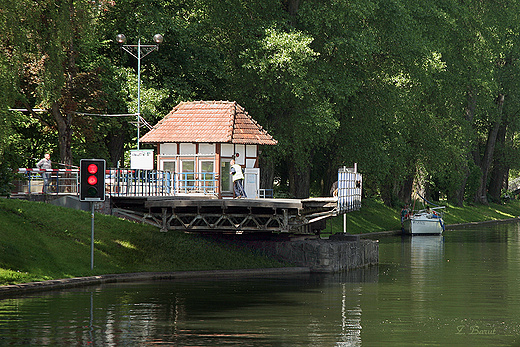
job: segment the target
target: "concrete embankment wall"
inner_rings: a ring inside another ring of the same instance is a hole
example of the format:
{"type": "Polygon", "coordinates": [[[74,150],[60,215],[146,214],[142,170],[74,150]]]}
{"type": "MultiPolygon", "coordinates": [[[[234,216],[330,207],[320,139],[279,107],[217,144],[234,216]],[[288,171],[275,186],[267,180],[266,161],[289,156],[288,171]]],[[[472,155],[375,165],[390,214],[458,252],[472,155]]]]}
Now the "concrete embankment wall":
{"type": "Polygon", "coordinates": [[[353,240],[341,240],[336,239],[330,240],[315,239],[305,240],[281,241],[259,241],[252,244],[253,247],[277,258],[288,262],[297,266],[310,268],[311,272],[339,272],[378,264],[379,252],[379,246],[378,241],[372,240],[362,240],[358,238],[353,240]]]}

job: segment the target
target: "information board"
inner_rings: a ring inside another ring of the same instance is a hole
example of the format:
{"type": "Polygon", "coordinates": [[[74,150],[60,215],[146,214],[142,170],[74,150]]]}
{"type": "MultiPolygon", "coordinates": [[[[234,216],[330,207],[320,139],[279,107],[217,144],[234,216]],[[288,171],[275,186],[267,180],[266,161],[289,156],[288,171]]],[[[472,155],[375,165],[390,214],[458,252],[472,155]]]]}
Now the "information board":
{"type": "Polygon", "coordinates": [[[130,163],[131,169],[153,170],[154,166],[154,153],[153,148],[149,150],[130,150],[130,163]]]}

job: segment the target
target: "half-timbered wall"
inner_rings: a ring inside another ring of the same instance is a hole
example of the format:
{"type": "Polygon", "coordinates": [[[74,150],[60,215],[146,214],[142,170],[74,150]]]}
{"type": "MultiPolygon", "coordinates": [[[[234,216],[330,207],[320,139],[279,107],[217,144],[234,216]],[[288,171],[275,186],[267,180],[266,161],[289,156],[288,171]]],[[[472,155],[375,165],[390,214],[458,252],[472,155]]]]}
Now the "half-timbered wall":
{"type": "Polygon", "coordinates": [[[197,173],[208,172],[215,172],[220,178],[220,194],[224,196],[232,196],[232,179],[229,173],[231,159],[235,158],[236,162],[245,168],[258,168],[258,145],[246,145],[223,143],[158,143],[157,168],[161,170],[176,172],[193,172],[197,173]]]}

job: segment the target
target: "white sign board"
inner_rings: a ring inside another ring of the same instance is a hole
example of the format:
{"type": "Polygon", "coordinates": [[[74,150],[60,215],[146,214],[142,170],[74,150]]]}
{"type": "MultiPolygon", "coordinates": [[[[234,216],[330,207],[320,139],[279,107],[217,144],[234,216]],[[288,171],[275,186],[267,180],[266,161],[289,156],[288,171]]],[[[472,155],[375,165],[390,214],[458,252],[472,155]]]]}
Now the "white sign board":
{"type": "Polygon", "coordinates": [[[151,148],[151,150],[130,150],[130,161],[131,169],[153,170],[154,166],[154,152],[151,148]]]}

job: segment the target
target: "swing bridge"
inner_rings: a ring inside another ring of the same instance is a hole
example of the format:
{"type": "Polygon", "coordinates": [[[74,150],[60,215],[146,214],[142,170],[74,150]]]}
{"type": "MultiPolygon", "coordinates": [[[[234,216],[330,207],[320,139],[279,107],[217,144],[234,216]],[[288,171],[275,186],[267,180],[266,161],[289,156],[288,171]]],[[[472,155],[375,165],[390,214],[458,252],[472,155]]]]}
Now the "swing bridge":
{"type": "MultiPolygon", "coordinates": [[[[106,169],[106,201],[94,204],[108,206],[110,214],[133,220],[148,223],[158,227],[163,231],[172,230],[179,230],[195,232],[241,233],[276,232],[298,234],[314,234],[325,228],[325,219],[357,210],[361,207],[362,178],[356,169],[343,167],[338,170],[338,183],[334,196],[302,199],[287,199],[273,198],[272,190],[259,189],[255,197],[240,199],[222,198],[218,196],[219,177],[216,173],[206,172],[192,172],[176,173],[167,171],[126,169],[106,169]]],[[[43,187],[43,172],[50,175],[46,196],[79,196],[79,169],[46,170],[36,169],[19,169],[20,179],[16,181],[12,196],[31,196],[41,194],[43,187]]],[[[98,210],[104,206],[97,206],[98,210]]]]}

